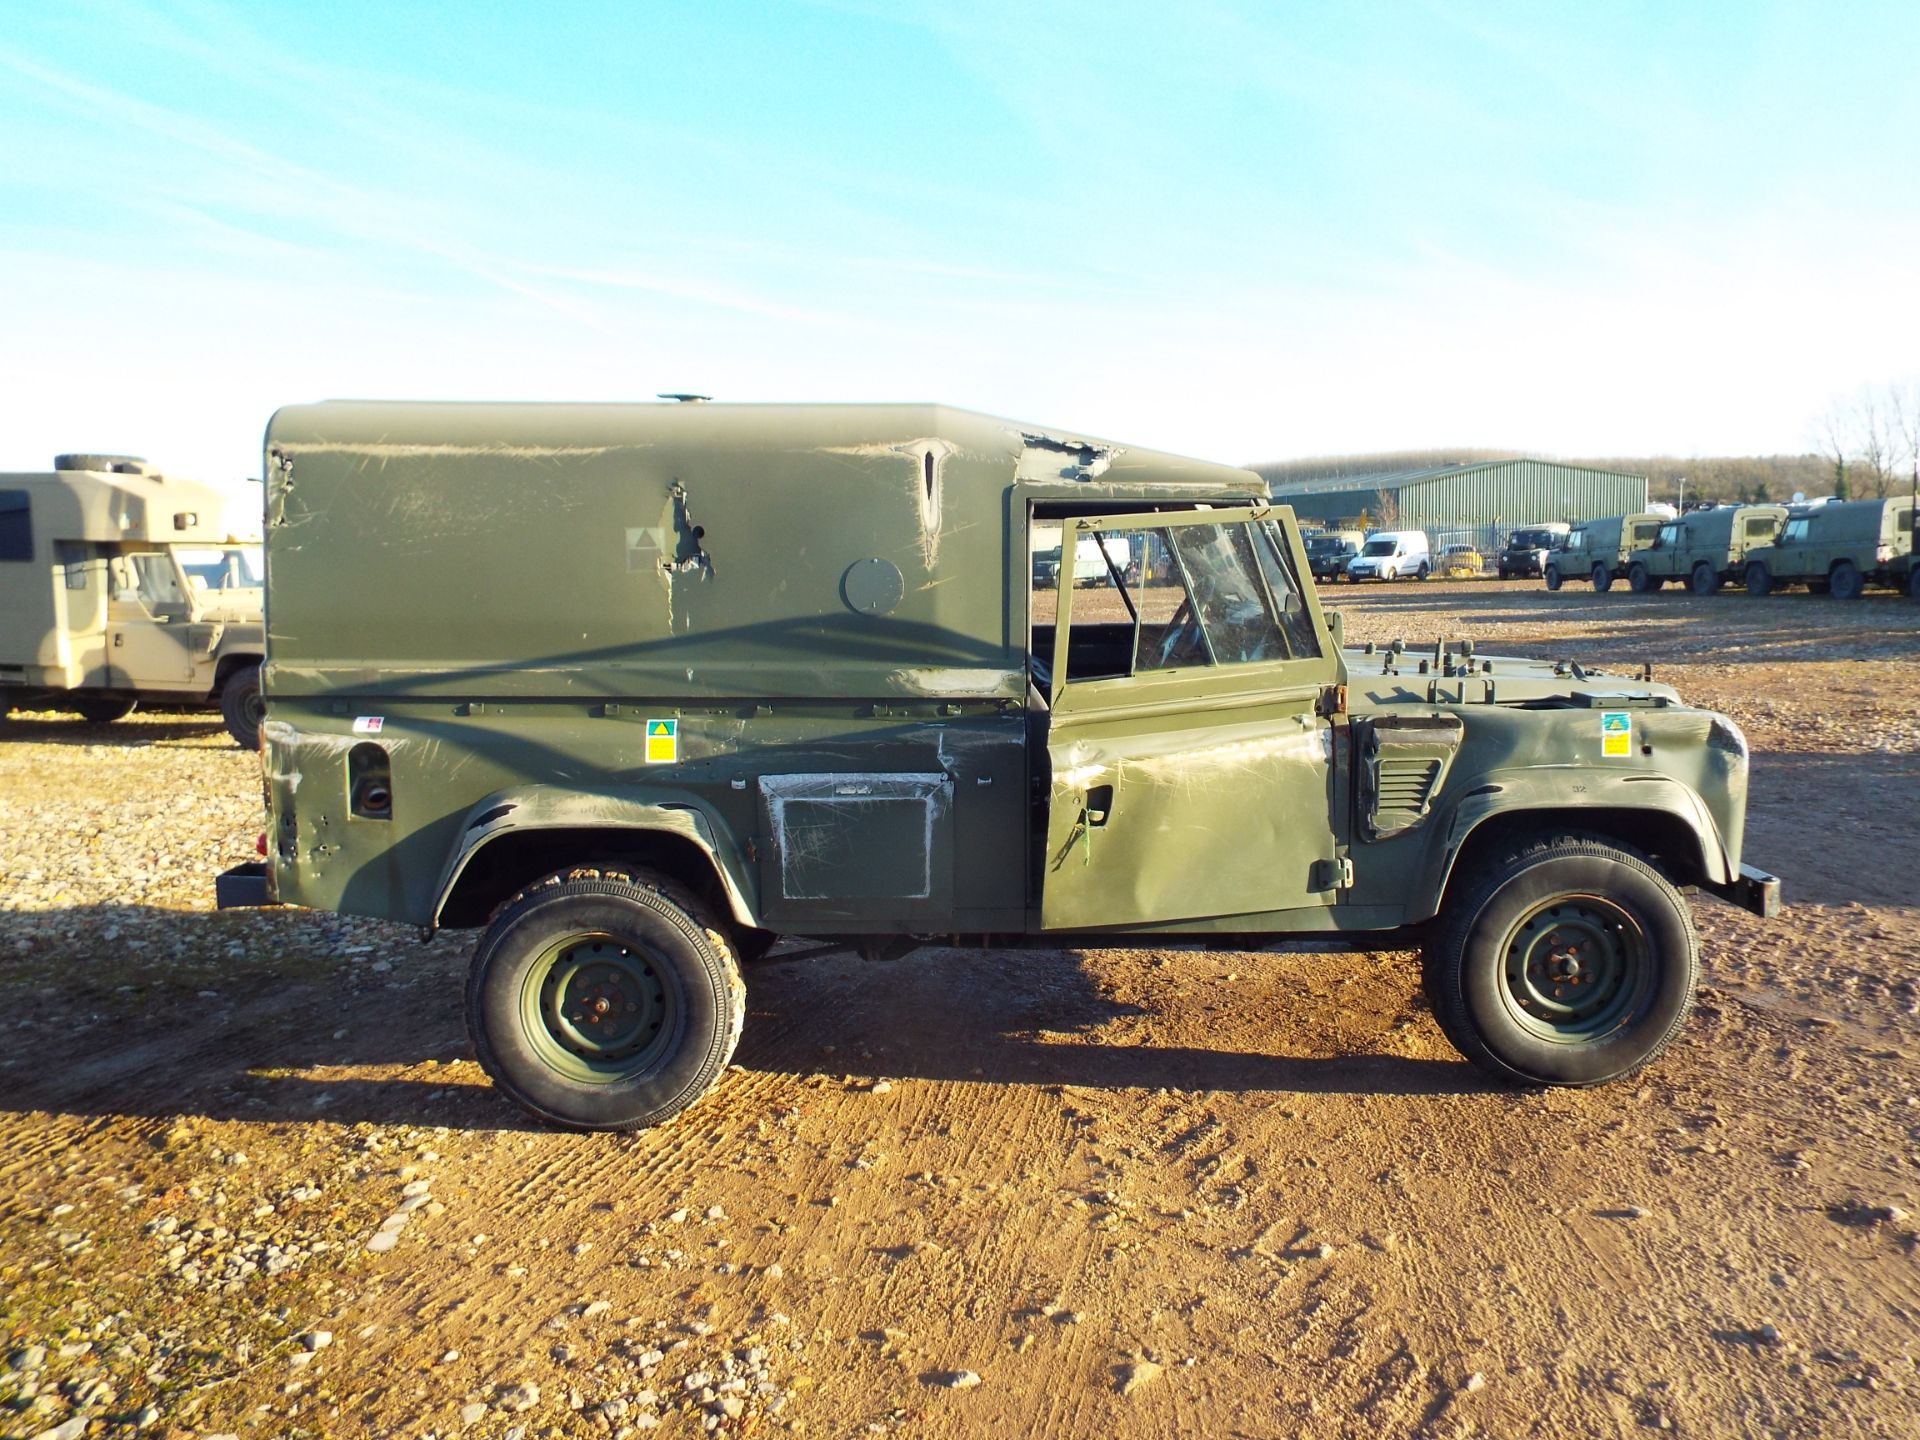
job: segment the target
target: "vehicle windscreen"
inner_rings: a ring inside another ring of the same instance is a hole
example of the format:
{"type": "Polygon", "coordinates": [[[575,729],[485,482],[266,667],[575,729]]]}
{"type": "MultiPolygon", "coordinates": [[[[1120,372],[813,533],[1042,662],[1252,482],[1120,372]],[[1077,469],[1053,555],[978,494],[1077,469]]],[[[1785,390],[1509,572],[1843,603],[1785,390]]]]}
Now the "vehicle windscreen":
{"type": "Polygon", "coordinates": [[[1319,554],[1334,552],[1342,548],[1343,543],[1337,536],[1309,536],[1306,541],[1307,547],[1310,553],[1319,554]]]}
{"type": "Polygon", "coordinates": [[[1379,557],[1393,555],[1396,551],[1396,542],[1388,539],[1375,539],[1367,542],[1364,548],[1360,553],[1365,556],[1379,557]]]}
{"type": "Polygon", "coordinates": [[[1543,530],[1521,530],[1513,533],[1509,543],[1509,549],[1524,550],[1552,548],[1558,537],[1555,532],[1543,530]]]}
{"type": "Polygon", "coordinates": [[[242,545],[225,547],[175,547],[175,555],[182,569],[197,589],[224,590],[261,587],[263,583],[263,566],[260,545],[242,545]]]}

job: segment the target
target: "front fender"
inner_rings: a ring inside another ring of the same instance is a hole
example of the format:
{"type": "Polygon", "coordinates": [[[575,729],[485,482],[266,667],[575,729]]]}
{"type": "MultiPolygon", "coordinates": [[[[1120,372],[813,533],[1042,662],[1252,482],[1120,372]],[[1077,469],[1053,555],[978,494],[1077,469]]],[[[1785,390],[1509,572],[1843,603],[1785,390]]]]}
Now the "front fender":
{"type": "Polygon", "coordinates": [[[1457,860],[1472,833],[1497,817],[1504,823],[1517,814],[1552,821],[1558,828],[1580,830],[1582,811],[1592,813],[1598,829],[1614,828],[1598,823],[1600,812],[1658,815],[1665,829],[1682,828],[1694,844],[1693,860],[1704,883],[1724,885],[1738,880],[1737,866],[1723,844],[1711,812],[1699,794],[1680,781],[1659,772],[1610,770],[1597,767],[1564,766],[1494,771],[1481,775],[1438,820],[1414,893],[1424,898],[1426,915],[1436,913],[1457,860]]]}
{"type": "Polygon", "coordinates": [[[437,927],[450,897],[477,854],[506,835],[543,830],[578,830],[671,835],[691,843],[705,855],[718,877],[733,919],[742,925],[757,925],[757,887],[750,871],[741,863],[741,851],[730,826],[688,793],[658,787],[579,789],[532,786],[508,788],[487,796],[469,809],[457,843],[443,869],[432,906],[432,924],[437,927]]]}

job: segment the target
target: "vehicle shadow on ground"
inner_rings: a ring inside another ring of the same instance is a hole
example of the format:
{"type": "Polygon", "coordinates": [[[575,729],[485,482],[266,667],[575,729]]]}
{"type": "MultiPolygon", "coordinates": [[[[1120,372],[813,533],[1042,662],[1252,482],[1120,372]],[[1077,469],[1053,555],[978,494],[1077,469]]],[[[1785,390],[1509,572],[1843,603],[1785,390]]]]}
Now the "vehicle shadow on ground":
{"type": "MultiPolygon", "coordinates": [[[[777,953],[749,970],[749,1018],[735,1062],[750,1070],[788,1074],[863,1075],[981,1083],[1066,1085],[1092,1089],[1128,1088],[1329,1094],[1465,1094],[1492,1088],[1467,1063],[1375,1053],[1304,1055],[1096,1039],[1111,1023],[1150,1015],[1144,1006],[1115,1001],[1103,993],[1077,951],[937,949],[880,965],[844,957],[783,963],[777,953]]],[[[1277,1039],[1315,1030],[1312,1007],[1323,1002],[1301,998],[1299,1012],[1273,1014],[1267,1032],[1277,1039]]]]}
{"type": "MultiPolygon", "coordinates": [[[[494,1091],[471,1060],[461,1003],[470,933],[448,932],[425,946],[401,926],[366,926],[342,937],[332,918],[303,912],[228,914],[103,905],[55,912],[0,912],[1,1112],[99,1116],[429,1126],[492,1130],[538,1129],[494,1091]]],[[[766,960],[748,968],[748,1020],[736,1061],[746,1070],[797,1077],[859,1073],[998,1084],[1315,1093],[1460,1094],[1487,1088],[1467,1064],[1367,1053],[1307,1056],[1088,1041],[1101,1027],[1145,1012],[1107,998],[1074,952],[928,950],[884,966],[847,958],[766,960]]],[[[1271,1017],[1275,1037],[1313,1023],[1304,1013],[1271,1017]]]]}
{"type": "Polygon", "coordinates": [[[204,739],[225,733],[223,722],[217,714],[205,715],[172,712],[140,719],[105,723],[88,722],[80,717],[38,712],[26,716],[18,712],[0,719],[0,743],[27,743],[74,746],[113,746],[136,749],[188,740],[204,739]]]}

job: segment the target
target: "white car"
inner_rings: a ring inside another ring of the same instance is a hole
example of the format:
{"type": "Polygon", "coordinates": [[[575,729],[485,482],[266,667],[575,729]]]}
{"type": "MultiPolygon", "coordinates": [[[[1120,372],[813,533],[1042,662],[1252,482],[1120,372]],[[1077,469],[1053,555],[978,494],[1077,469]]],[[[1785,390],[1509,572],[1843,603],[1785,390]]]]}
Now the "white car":
{"type": "Polygon", "coordinates": [[[1408,576],[1421,580],[1427,579],[1432,567],[1429,544],[1425,531],[1377,531],[1370,534],[1356,556],[1347,563],[1346,574],[1350,580],[1375,579],[1389,581],[1408,576]]]}

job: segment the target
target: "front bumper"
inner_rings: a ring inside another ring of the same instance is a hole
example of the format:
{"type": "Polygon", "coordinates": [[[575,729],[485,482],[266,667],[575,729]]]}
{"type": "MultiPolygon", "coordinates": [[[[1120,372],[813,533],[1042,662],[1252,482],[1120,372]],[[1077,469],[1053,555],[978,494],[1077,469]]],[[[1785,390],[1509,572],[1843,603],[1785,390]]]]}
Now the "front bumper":
{"type": "Polygon", "coordinates": [[[223,910],[266,907],[277,903],[271,892],[267,868],[264,862],[255,861],[238,865],[216,876],[216,908],[223,910]]]}
{"type": "Polygon", "coordinates": [[[1727,902],[1763,918],[1775,918],[1783,908],[1782,883],[1779,878],[1743,864],[1736,879],[1726,884],[1710,884],[1702,887],[1727,902]]]}

